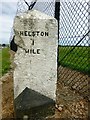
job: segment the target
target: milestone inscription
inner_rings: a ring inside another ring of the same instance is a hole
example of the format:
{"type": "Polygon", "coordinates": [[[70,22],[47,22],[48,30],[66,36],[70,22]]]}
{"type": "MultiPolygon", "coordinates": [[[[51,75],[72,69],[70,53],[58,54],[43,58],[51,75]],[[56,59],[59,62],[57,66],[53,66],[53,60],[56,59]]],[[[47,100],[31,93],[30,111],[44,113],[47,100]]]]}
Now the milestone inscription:
{"type": "Polygon", "coordinates": [[[47,32],[33,31],[21,31],[20,30],[19,35],[24,36],[34,36],[32,37],[39,36],[49,36],[49,33],[47,32]]]}
{"type": "MultiPolygon", "coordinates": [[[[49,36],[49,33],[47,32],[33,31],[19,31],[19,35],[22,36],[32,36],[33,37],[37,36],[40,37],[38,36],[47,37],[49,36]]],[[[40,54],[40,49],[39,48],[37,49],[25,49],[25,53],[34,54],[40,54]]],[[[35,43],[34,39],[31,39],[31,45],[34,46],[35,44],[35,43]]]]}
{"type": "Polygon", "coordinates": [[[34,10],[32,10],[15,17],[14,23],[15,39],[14,41],[18,48],[17,47],[17,51],[15,54],[14,62],[16,65],[14,72],[14,96],[15,100],[26,88],[28,88],[37,92],[55,101],[56,99],[56,92],[57,74],[57,50],[58,44],[57,27],[57,23],[56,19],[52,17],[38,11],[34,10]]]}

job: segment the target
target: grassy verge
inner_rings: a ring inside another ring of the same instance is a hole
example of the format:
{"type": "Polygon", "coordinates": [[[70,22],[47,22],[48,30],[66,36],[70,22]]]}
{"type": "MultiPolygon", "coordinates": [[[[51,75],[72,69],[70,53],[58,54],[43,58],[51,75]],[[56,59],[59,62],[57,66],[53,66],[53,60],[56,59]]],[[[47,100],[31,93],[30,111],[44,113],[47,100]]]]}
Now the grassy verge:
{"type": "MultiPolygon", "coordinates": [[[[59,47],[59,65],[61,65],[72,69],[77,70],[84,73],[88,74],[90,72],[89,57],[89,52],[90,48],[88,47],[76,47],[71,53],[70,50],[74,47],[59,47]],[[68,53],[69,53],[65,58],[63,57],[68,53]]],[[[4,49],[0,50],[0,72],[1,70],[0,75],[0,76],[5,74],[10,68],[10,59],[9,48],[2,48],[4,49]]]]}
{"type": "Polygon", "coordinates": [[[0,71],[0,76],[6,74],[4,73],[8,73],[7,72],[10,68],[10,59],[9,48],[4,48],[0,50],[0,67],[1,71],[0,69],[1,73],[0,71]]]}
{"type": "Polygon", "coordinates": [[[86,73],[88,74],[90,70],[89,61],[89,50],[90,48],[88,47],[84,47],[80,46],[82,47],[76,47],[71,53],[70,50],[74,47],[67,47],[69,46],[64,47],[66,46],[63,46],[59,47],[59,65],[60,65],[71,68],[72,69],[77,70],[81,72],[86,73]],[[63,57],[68,53],[69,53],[65,58],[63,57]]]}

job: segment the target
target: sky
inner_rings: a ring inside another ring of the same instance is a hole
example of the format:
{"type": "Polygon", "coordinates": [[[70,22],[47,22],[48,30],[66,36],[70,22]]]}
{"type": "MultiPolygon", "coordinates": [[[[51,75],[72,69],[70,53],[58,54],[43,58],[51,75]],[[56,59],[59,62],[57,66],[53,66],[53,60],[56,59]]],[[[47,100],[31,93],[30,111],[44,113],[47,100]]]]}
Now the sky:
{"type": "MultiPolygon", "coordinates": [[[[19,0],[0,0],[0,44],[6,43],[5,44],[11,43],[10,42],[11,30],[12,30],[14,18],[16,14],[17,8],[17,4],[19,0]]],[[[26,0],[27,2],[31,0],[26,0]]],[[[50,0],[52,1],[54,0],[50,0]]]]}
{"type": "Polygon", "coordinates": [[[0,2],[0,44],[5,43],[5,44],[9,43],[11,34],[12,27],[13,25],[13,21],[16,14],[17,6],[17,1],[15,0],[11,0],[7,1],[9,0],[6,1],[4,0],[0,2]]]}
{"type": "MultiPolygon", "coordinates": [[[[11,33],[11,32],[13,25],[14,18],[16,14],[17,8],[17,4],[19,0],[0,0],[0,44],[4,44],[2,43],[8,44],[10,42],[10,38],[12,34],[11,33]]],[[[47,5],[43,6],[43,10],[44,8],[45,6],[46,13],[50,10],[51,10],[49,6],[47,5]],[[46,9],[48,7],[49,7],[48,10],[48,11],[46,9]]],[[[68,2],[73,0],[61,0],[64,1],[68,1],[68,2]]],[[[76,39],[75,40],[71,40],[76,44],[76,39]]],[[[39,6],[40,11],[42,9],[40,5],[39,6]]],[[[60,31],[63,32],[64,35],[64,30],[62,30],[60,31]]],[[[53,0],[46,0],[49,1],[55,1],[53,0]]],[[[31,0],[26,0],[27,2],[31,0]]],[[[84,0],[79,0],[82,1],[86,1],[84,0]]],[[[80,13],[78,10],[79,14],[80,14],[80,13]]],[[[85,0],[88,1],[90,0],[85,0]]],[[[83,22],[82,24],[84,25],[83,22]]],[[[65,44],[64,41],[63,43],[65,44]]],[[[81,25],[81,22],[80,23],[81,25]]],[[[86,28],[87,30],[87,27],[86,28]]],[[[65,42],[65,39],[64,40],[65,42]]]]}

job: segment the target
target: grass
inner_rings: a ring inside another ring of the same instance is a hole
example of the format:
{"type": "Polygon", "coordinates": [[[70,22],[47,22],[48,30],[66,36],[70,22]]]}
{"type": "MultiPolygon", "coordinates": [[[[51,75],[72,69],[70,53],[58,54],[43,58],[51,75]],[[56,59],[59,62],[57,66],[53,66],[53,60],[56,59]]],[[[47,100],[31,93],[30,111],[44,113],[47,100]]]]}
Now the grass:
{"type": "MultiPolygon", "coordinates": [[[[59,65],[63,65],[62,66],[70,68],[87,74],[90,72],[89,57],[89,52],[90,48],[88,47],[76,47],[71,53],[70,50],[74,47],[70,47],[66,46],[67,47],[60,46],[59,49],[59,65]],[[70,54],[68,54],[64,59],[64,56],[68,53],[70,52],[70,54]]],[[[0,76],[5,74],[6,73],[7,73],[10,68],[10,59],[9,48],[2,48],[4,49],[0,50],[0,63],[3,63],[1,64],[0,65],[0,69],[1,73],[0,71],[0,76]]]]}
{"type": "Polygon", "coordinates": [[[1,71],[0,69],[1,73],[0,71],[0,76],[5,74],[6,73],[7,73],[10,68],[10,59],[9,48],[2,48],[4,49],[0,50],[0,67],[1,71]]]}
{"type": "Polygon", "coordinates": [[[88,74],[90,70],[89,61],[89,50],[90,48],[89,47],[85,47],[79,46],[81,47],[75,47],[75,48],[71,53],[70,50],[74,47],[65,46],[67,47],[63,46],[60,46],[59,49],[59,65],[61,65],[65,67],[71,68],[72,69],[77,70],[84,73],[88,74]],[[63,57],[68,53],[69,53],[65,58],[63,57]]]}

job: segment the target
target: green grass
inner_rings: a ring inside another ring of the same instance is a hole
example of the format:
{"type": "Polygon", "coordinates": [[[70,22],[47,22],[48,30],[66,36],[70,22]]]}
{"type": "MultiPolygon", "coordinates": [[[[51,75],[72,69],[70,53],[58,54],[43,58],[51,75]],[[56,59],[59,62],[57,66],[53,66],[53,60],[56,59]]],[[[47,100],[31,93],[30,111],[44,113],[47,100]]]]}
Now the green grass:
{"type": "Polygon", "coordinates": [[[81,72],[86,73],[88,74],[90,70],[89,61],[89,50],[90,48],[88,47],[75,47],[75,48],[71,53],[70,50],[74,47],[70,47],[66,46],[67,47],[63,46],[60,46],[59,49],[59,65],[61,65],[72,69],[77,70],[81,72]],[[69,53],[65,58],[63,57],[68,53],[69,53]]]}
{"type": "Polygon", "coordinates": [[[1,71],[0,69],[1,73],[0,71],[0,76],[6,74],[4,73],[8,73],[7,72],[10,68],[10,59],[9,48],[2,48],[4,49],[0,50],[0,67],[1,71]]]}
{"type": "MultiPolygon", "coordinates": [[[[61,65],[75,70],[88,74],[90,71],[89,56],[89,52],[90,48],[88,47],[77,47],[69,54],[64,58],[65,55],[70,52],[70,50],[74,47],[59,47],[59,65],[61,65]]],[[[2,48],[4,49],[0,50],[0,71],[1,71],[2,71],[2,75],[3,75],[8,72],[8,71],[10,68],[10,59],[9,48],[2,48]],[[2,66],[1,64],[2,62],[2,66]]],[[[1,76],[1,72],[0,73],[0,77],[1,76]]]]}

